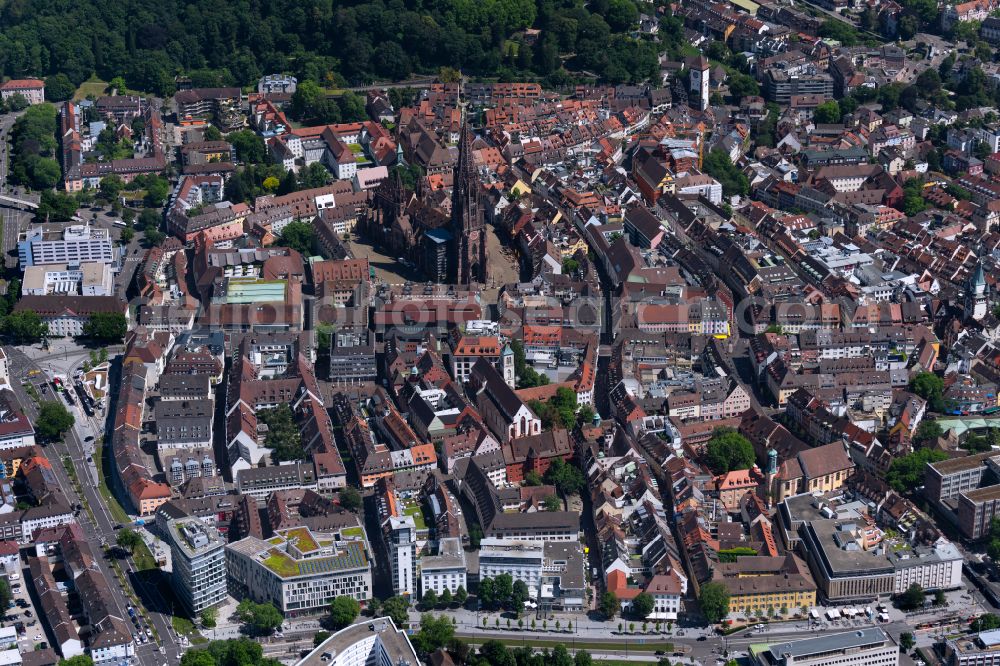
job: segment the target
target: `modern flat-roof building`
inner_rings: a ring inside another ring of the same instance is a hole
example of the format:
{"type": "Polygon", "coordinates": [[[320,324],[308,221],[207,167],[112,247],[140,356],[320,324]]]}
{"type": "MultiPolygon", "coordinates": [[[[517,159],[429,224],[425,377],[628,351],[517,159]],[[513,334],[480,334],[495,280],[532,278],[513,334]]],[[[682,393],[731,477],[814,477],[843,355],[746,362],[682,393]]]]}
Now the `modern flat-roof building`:
{"type": "Polygon", "coordinates": [[[295,527],[276,531],[275,535],[266,541],[250,536],[226,546],[226,559],[230,588],[236,596],[249,598],[259,603],[272,602],[285,614],[293,616],[325,607],[337,596],[351,596],[363,604],[372,596],[371,562],[364,543],[360,541],[336,542],[335,535],[314,533],[307,527],[295,527]]]}
{"type": "Polygon", "coordinates": [[[849,632],[823,635],[790,642],[750,645],[750,656],[757,666],[899,666],[899,648],[880,627],[871,627],[849,632]]]}
{"type": "Polygon", "coordinates": [[[193,616],[210,607],[224,601],[227,595],[227,583],[225,561],[225,543],[216,529],[192,516],[168,521],[167,535],[171,544],[172,584],[175,592],[187,611],[193,616]]]}
{"type": "Polygon", "coordinates": [[[956,514],[959,529],[966,538],[974,540],[982,538],[989,534],[991,522],[995,516],[1000,515],[1000,484],[967,490],[958,494],[956,514]]]}
{"type": "Polygon", "coordinates": [[[63,264],[56,264],[25,267],[21,291],[22,295],[34,295],[41,296],[53,294],[64,294],[90,296],[113,296],[113,278],[110,265],[106,263],[88,262],[72,269],[63,264]]]}
{"type": "Polygon", "coordinates": [[[390,571],[394,595],[412,598],[416,597],[417,543],[417,530],[413,516],[405,515],[403,516],[389,516],[383,524],[383,538],[388,552],[390,565],[390,571]]]}
{"type": "Polygon", "coordinates": [[[419,666],[420,662],[405,632],[396,628],[390,617],[383,617],[352,625],[333,634],[295,665],[298,666],[419,666]]]}
{"type": "Polygon", "coordinates": [[[987,460],[998,455],[993,451],[980,454],[949,459],[942,461],[927,464],[924,477],[924,493],[931,501],[936,503],[959,495],[960,493],[978,488],[981,483],[987,460]]]}
{"type": "Polygon", "coordinates": [[[531,598],[549,608],[566,610],[582,608],[584,600],[583,554],[578,542],[549,542],[521,541],[510,539],[484,538],[479,553],[480,579],[487,577],[492,578],[505,573],[511,575],[514,580],[521,580],[527,585],[531,598]]]}
{"type": "Polygon", "coordinates": [[[439,596],[447,589],[453,596],[460,586],[467,590],[467,565],[464,551],[459,537],[439,539],[437,555],[421,557],[420,565],[421,596],[432,590],[439,596]]]}
{"type": "Polygon", "coordinates": [[[20,266],[25,267],[40,265],[61,264],[74,268],[88,262],[111,264],[115,261],[114,244],[107,229],[93,228],[87,225],[73,225],[54,232],[39,228],[28,231],[18,242],[18,255],[20,266]]]}
{"type": "Polygon", "coordinates": [[[807,523],[801,529],[802,541],[807,554],[807,559],[817,585],[829,601],[868,600],[891,595],[895,588],[895,571],[880,548],[865,549],[865,527],[860,523],[826,520],[807,523]]]}
{"type": "Polygon", "coordinates": [[[946,639],[943,651],[945,665],[950,666],[1000,666],[1000,630],[992,630],[973,635],[961,635],[955,638],[946,639]]]}

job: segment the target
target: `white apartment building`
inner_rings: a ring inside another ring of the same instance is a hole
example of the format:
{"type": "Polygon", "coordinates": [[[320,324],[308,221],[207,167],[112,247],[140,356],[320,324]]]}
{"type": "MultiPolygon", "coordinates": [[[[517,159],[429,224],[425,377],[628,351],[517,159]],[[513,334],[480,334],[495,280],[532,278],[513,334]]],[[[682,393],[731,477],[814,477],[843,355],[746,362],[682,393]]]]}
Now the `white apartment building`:
{"type": "Polygon", "coordinates": [[[109,264],[89,262],[81,265],[77,268],[70,269],[64,264],[58,264],[27,267],[24,272],[21,291],[22,295],[38,295],[65,294],[89,296],[113,296],[113,277],[109,264]]]}
{"type": "Polygon", "coordinates": [[[843,633],[827,634],[795,641],[751,646],[750,655],[757,666],[899,666],[899,647],[878,626],[843,633]]]}
{"type": "Polygon", "coordinates": [[[487,577],[494,578],[501,574],[509,574],[515,581],[520,580],[526,584],[532,598],[536,598],[540,587],[544,556],[542,542],[525,542],[506,539],[485,538],[480,541],[479,559],[480,569],[480,580],[487,577]]]}
{"type": "Polygon", "coordinates": [[[419,666],[420,662],[405,632],[396,628],[390,617],[384,617],[352,625],[333,634],[294,666],[419,666]]]}
{"type": "Polygon", "coordinates": [[[422,557],[420,561],[420,578],[421,596],[432,590],[439,596],[447,589],[453,596],[460,587],[467,590],[467,567],[464,549],[462,547],[460,538],[446,538],[439,541],[437,555],[422,557]]]}
{"type": "Polygon", "coordinates": [[[926,590],[947,590],[962,587],[962,572],[963,556],[951,542],[942,539],[932,547],[921,546],[888,552],[888,557],[895,570],[894,593],[899,594],[906,591],[912,584],[917,584],[926,590]]]}
{"type": "Polygon", "coordinates": [[[383,535],[389,555],[392,580],[394,595],[416,598],[417,538],[415,522],[411,515],[399,516],[390,516],[383,525],[383,535]]]}
{"type": "Polygon", "coordinates": [[[167,535],[171,546],[172,564],[172,586],[181,602],[192,616],[225,600],[227,593],[227,586],[224,549],[225,543],[216,529],[193,517],[188,517],[168,521],[167,535]]]}
{"type": "Polygon", "coordinates": [[[501,574],[509,574],[515,581],[520,580],[527,585],[530,597],[547,608],[566,610],[582,609],[585,601],[585,582],[583,568],[583,554],[579,543],[522,541],[508,539],[486,538],[480,541],[480,580],[485,577],[493,578],[501,574]]]}
{"type": "Polygon", "coordinates": [[[371,563],[363,541],[337,542],[332,534],[314,534],[307,526],[280,530],[270,540],[264,541],[251,536],[226,546],[226,565],[230,591],[239,598],[249,598],[258,603],[272,602],[288,617],[324,609],[336,596],[350,596],[363,603],[371,598],[372,586],[371,563]]]}
{"type": "Polygon", "coordinates": [[[87,262],[93,262],[111,264],[115,261],[114,244],[107,229],[92,228],[86,225],[72,225],[64,228],[61,233],[49,231],[39,228],[28,231],[18,243],[18,252],[20,265],[26,267],[40,265],[60,264],[74,267],[87,262]]]}

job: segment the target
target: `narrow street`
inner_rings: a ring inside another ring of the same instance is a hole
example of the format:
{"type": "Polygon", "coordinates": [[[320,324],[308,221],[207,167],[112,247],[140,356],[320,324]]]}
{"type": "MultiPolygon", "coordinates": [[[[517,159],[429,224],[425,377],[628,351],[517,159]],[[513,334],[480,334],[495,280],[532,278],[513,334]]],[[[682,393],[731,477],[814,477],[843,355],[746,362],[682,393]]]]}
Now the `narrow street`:
{"type": "MultiPolygon", "coordinates": [[[[89,462],[84,443],[86,439],[102,436],[102,425],[88,418],[78,406],[70,408],[76,420],[74,426],[66,435],[63,441],[47,445],[45,449],[63,491],[69,500],[75,504],[85,501],[93,513],[93,522],[87,510],[82,511],[77,518],[88,538],[88,543],[95,555],[103,554],[105,545],[114,545],[116,522],[98,489],[97,461],[89,462]],[[62,463],[68,457],[79,478],[84,497],[78,495],[62,463]]],[[[163,645],[162,649],[153,641],[136,645],[136,655],[142,666],[158,666],[164,662],[164,654],[168,663],[177,663],[182,653],[170,625],[169,608],[157,589],[139,575],[131,558],[120,561],[123,569],[138,596],[147,607],[149,620],[163,645]]],[[[127,619],[128,598],[109,562],[99,555],[95,560],[110,584],[118,613],[123,619],[127,619]]],[[[38,369],[45,377],[45,369],[27,357],[19,348],[5,347],[12,377],[27,377],[29,370],[38,369]]],[[[38,415],[38,406],[20,383],[16,382],[11,386],[29,419],[34,422],[38,415]]],[[[58,399],[51,392],[42,399],[58,399]]]]}

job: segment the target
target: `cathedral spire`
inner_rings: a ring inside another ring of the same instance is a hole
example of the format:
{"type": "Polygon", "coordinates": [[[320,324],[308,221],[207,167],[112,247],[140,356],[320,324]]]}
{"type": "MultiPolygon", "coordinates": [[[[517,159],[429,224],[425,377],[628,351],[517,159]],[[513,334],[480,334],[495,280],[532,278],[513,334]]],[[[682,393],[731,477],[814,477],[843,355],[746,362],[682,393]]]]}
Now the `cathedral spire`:
{"type": "Polygon", "coordinates": [[[473,158],[473,136],[467,113],[467,103],[462,100],[460,80],[457,99],[457,105],[460,111],[460,133],[458,145],[458,157],[453,174],[452,209],[451,229],[454,241],[454,262],[450,271],[453,282],[464,285],[487,282],[488,276],[486,249],[486,235],[484,227],[484,206],[482,201],[479,177],[473,158]]]}

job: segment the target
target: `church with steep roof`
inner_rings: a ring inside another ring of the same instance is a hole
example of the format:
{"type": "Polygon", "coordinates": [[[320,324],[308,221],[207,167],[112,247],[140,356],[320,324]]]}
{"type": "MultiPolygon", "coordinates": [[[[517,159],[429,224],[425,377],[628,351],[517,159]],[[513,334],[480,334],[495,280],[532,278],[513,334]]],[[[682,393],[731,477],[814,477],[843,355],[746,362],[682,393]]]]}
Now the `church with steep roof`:
{"type": "Polygon", "coordinates": [[[393,256],[399,256],[413,263],[427,280],[438,283],[454,284],[469,288],[487,283],[489,274],[486,241],[485,209],[480,179],[473,158],[473,133],[467,121],[463,120],[450,198],[441,190],[427,191],[423,178],[418,181],[414,190],[410,192],[403,183],[398,170],[373,191],[367,211],[359,226],[363,234],[382,250],[393,256]]]}

